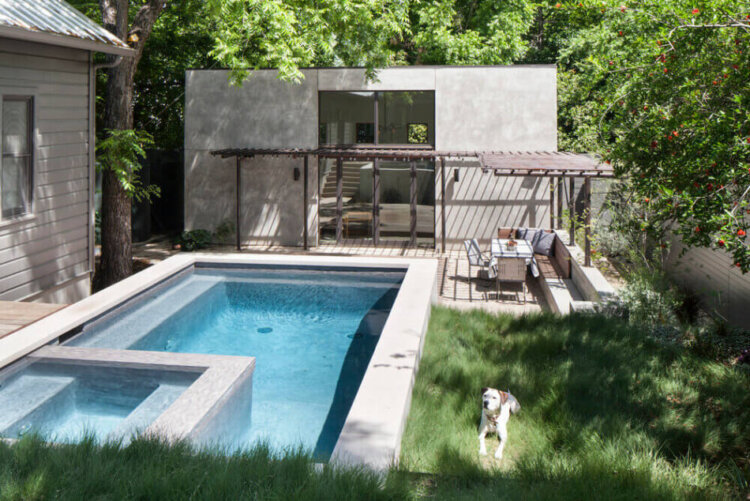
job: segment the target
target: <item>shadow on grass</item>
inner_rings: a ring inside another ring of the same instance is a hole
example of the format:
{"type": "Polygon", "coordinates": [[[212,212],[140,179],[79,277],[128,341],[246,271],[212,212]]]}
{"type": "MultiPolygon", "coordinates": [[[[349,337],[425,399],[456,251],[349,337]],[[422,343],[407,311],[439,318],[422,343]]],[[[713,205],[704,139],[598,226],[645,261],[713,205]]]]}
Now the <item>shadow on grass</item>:
{"type": "Polygon", "coordinates": [[[417,469],[445,474],[449,485],[469,480],[472,485],[490,485],[474,494],[495,493],[496,483],[516,483],[528,495],[546,492],[544,486],[555,485],[581,493],[595,491],[618,497],[623,491],[638,498],[665,497],[687,479],[697,486],[693,494],[702,498],[708,491],[701,488],[726,481],[726,464],[737,464],[741,474],[728,489],[736,491],[746,488],[750,439],[750,379],[746,373],[692,355],[679,348],[662,346],[625,323],[598,315],[557,316],[545,314],[519,317],[495,316],[482,312],[462,313],[445,309],[435,309],[417,383],[404,446],[404,463],[417,469]],[[511,419],[505,470],[487,469],[477,460],[475,431],[479,416],[479,390],[483,385],[512,390],[524,407],[520,415],[511,419]],[[442,438],[430,438],[421,430],[441,428],[442,438]]]}

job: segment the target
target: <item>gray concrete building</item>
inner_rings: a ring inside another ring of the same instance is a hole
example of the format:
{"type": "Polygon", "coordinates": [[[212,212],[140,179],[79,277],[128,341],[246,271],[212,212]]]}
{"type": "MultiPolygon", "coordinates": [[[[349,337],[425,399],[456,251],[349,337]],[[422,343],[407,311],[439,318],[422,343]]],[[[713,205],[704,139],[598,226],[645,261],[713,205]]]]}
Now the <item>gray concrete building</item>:
{"type": "Polygon", "coordinates": [[[94,266],[94,75],[93,52],[127,55],[132,52],[124,43],[61,0],[0,0],[0,155],[1,159],[0,196],[2,211],[0,218],[0,300],[19,300],[70,303],[88,295],[94,266]]]}
{"type": "MultiPolygon", "coordinates": [[[[279,81],[276,70],[257,70],[240,86],[230,85],[227,70],[190,70],[186,74],[185,122],[185,229],[213,229],[235,221],[236,160],[212,156],[211,151],[230,148],[314,148],[327,145],[407,146],[449,150],[524,152],[555,152],[557,148],[556,67],[547,65],[531,66],[437,67],[397,67],[379,70],[375,81],[367,81],[363,68],[304,69],[301,84],[279,81]]],[[[380,245],[407,240],[412,216],[416,221],[419,245],[434,246],[442,239],[441,209],[445,205],[445,237],[449,245],[459,245],[465,238],[477,238],[487,243],[498,227],[550,227],[549,179],[545,177],[509,177],[481,171],[476,159],[449,159],[442,174],[440,162],[420,162],[413,177],[406,162],[387,161],[344,161],[342,176],[342,201],[337,200],[337,179],[335,161],[322,158],[311,163],[307,187],[298,175],[302,158],[258,156],[241,160],[240,236],[243,245],[275,244],[301,246],[306,223],[311,246],[336,239],[334,218],[337,202],[343,206],[343,240],[374,242],[380,245]],[[416,189],[417,215],[410,215],[409,196],[416,189]],[[307,222],[302,219],[305,189],[309,205],[307,222]],[[444,201],[440,184],[443,173],[446,181],[444,201]]]]}

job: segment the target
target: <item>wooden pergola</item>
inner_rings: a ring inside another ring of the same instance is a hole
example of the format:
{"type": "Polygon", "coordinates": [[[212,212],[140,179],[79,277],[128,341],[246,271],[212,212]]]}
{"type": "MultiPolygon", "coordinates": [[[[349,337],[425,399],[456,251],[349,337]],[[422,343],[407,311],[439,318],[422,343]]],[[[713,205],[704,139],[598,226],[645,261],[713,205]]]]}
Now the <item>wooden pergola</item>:
{"type": "MultiPolygon", "coordinates": [[[[477,165],[468,164],[461,167],[475,167],[498,176],[545,177],[552,178],[550,182],[550,210],[551,220],[556,220],[559,229],[563,210],[562,195],[564,177],[569,179],[569,195],[570,213],[575,214],[575,178],[583,178],[585,214],[585,264],[590,267],[591,182],[591,178],[611,178],[615,176],[612,167],[589,155],[558,152],[447,151],[435,150],[428,146],[422,147],[413,145],[393,147],[353,145],[310,148],[243,148],[212,150],[211,155],[236,159],[236,205],[237,249],[240,250],[241,159],[259,156],[287,156],[293,158],[303,157],[303,231],[304,249],[308,250],[308,195],[307,191],[310,157],[335,159],[337,175],[336,237],[339,242],[342,234],[343,190],[342,173],[344,161],[373,161],[376,166],[372,173],[377,176],[377,162],[381,160],[409,162],[412,179],[416,179],[416,161],[439,161],[441,166],[441,206],[442,252],[446,251],[445,180],[445,159],[477,159],[477,165]],[[555,203],[555,191],[558,195],[555,203]]],[[[415,184],[412,183],[410,202],[411,215],[416,215],[417,198],[415,184]]],[[[416,243],[416,217],[412,217],[410,226],[411,242],[416,243]]],[[[575,221],[571,216],[570,245],[575,244],[575,221]]],[[[374,204],[373,213],[373,228],[378,225],[379,215],[374,204]]],[[[373,200],[379,200],[378,183],[373,184],[373,200]]]]}

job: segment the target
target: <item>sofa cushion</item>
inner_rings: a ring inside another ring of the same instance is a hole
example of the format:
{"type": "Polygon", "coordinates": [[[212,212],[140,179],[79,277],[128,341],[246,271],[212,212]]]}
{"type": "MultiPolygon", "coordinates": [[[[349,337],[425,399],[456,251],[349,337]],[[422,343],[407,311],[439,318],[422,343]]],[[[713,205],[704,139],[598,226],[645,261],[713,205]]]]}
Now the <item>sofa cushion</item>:
{"type": "Polygon", "coordinates": [[[519,239],[526,240],[533,243],[533,241],[539,231],[544,231],[536,228],[518,228],[517,233],[517,238],[519,239]]]}
{"type": "Polygon", "coordinates": [[[555,233],[548,233],[544,231],[540,231],[536,233],[532,245],[535,253],[547,256],[554,256],[555,233]]]}

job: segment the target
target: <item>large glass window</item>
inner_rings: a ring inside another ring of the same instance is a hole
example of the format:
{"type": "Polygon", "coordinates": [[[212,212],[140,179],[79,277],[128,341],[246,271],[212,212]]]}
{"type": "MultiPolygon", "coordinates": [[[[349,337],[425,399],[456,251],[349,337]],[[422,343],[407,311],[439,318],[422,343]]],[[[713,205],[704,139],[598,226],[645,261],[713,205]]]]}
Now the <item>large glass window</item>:
{"type": "Polygon", "coordinates": [[[30,212],[32,192],[32,164],[33,155],[32,132],[33,101],[31,97],[4,97],[2,101],[2,119],[0,123],[0,130],[2,134],[2,161],[0,177],[0,194],[3,218],[18,216],[30,212]]]}
{"type": "MultiPolygon", "coordinates": [[[[418,162],[414,164],[382,160],[370,161],[342,161],[339,168],[336,159],[321,159],[319,166],[319,234],[322,241],[366,240],[383,241],[408,241],[414,244],[434,244],[434,162],[418,162]]],[[[434,145],[434,91],[381,91],[375,92],[320,92],[319,97],[319,141],[321,145],[434,145]]]]}
{"type": "Polygon", "coordinates": [[[406,92],[380,92],[378,97],[379,144],[434,144],[434,92],[428,91],[410,91],[406,92]]]}
{"type": "Polygon", "coordinates": [[[370,144],[375,142],[374,92],[320,92],[319,97],[319,144],[326,145],[370,144]]]}

